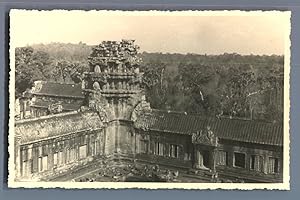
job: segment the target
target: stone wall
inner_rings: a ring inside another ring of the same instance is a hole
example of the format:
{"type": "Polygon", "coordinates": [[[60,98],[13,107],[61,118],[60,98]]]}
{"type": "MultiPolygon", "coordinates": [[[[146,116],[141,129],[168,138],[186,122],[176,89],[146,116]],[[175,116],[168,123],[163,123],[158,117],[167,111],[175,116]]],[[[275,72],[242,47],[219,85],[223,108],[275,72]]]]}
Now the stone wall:
{"type": "Polygon", "coordinates": [[[37,179],[54,176],[72,168],[78,166],[84,166],[84,165],[100,156],[104,155],[104,133],[103,129],[97,129],[95,130],[81,131],[43,140],[38,142],[29,143],[20,145],[20,150],[16,159],[19,160],[19,165],[16,163],[16,170],[18,173],[16,178],[20,180],[33,179],[37,179]]]}
{"type": "Polygon", "coordinates": [[[283,151],[282,147],[278,147],[274,146],[253,144],[239,142],[229,141],[224,140],[220,143],[218,147],[218,151],[227,152],[228,160],[225,165],[217,165],[217,169],[222,172],[226,175],[231,173],[231,176],[240,177],[244,177],[248,179],[258,179],[271,181],[282,182],[283,172],[283,151]],[[235,153],[240,153],[245,155],[245,163],[244,167],[235,166],[235,153]],[[276,167],[278,171],[276,172],[271,172],[271,165],[270,159],[277,159],[279,163],[275,163],[276,167]]]}
{"type": "Polygon", "coordinates": [[[232,181],[238,180],[240,181],[244,180],[248,182],[282,182],[283,167],[283,149],[279,146],[265,145],[224,140],[220,140],[218,145],[216,147],[199,144],[193,144],[192,141],[191,135],[151,131],[145,131],[138,129],[140,130],[136,130],[136,153],[135,158],[140,161],[166,166],[173,168],[182,168],[200,170],[213,171],[216,165],[216,170],[222,178],[231,180],[232,181]],[[209,159],[206,164],[206,166],[197,166],[198,160],[197,158],[198,151],[207,151],[209,159]],[[236,166],[235,159],[235,153],[240,153],[245,155],[244,167],[236,166]],[[177,156],[172,155],[171,145],[175,145],[179,147],[177,156]],[[269,159],[275,159],[277,160],[273,165],[269,159]],[[156,147],[158,142],[163,147],[163,148],[156,147]],[[277,169],[272,173],[272,167],[277,169]],[[163,152],[157,152],[158,148],[163,152]]]}
{"type": "Polygon", "coordinates": [[[78,161],[83,162],[88,158],[92,158],[96,155],[104,155],[105,141],[104,142],[105,135],[103,122],[99,118],[96,112],[87,111],[83,112],[77,112],[63,113],[55,115],[44,116],[39,118],[23,120],[17,121],[15,125],[15,161],[16,179],[30,179],[34,177],[39,178],[45,176],[51,176],[62,169],[78,164],[78,161]]]}
{"type": "Polygon", "coordinates": [[[49,138],[80,131],[98,129],[104,126],[103,122],[100,120],[98,114],[95,112],[90,111],[82,112],[77,112],[73,111],[75,112],[63,113],[54,115],[44,116],[39,118],[16,121],[15,126],[15,137],[20,138],[20,144],[36,142],[35,141],[39,140],[47,139],[49,138]]]}
{"type": "Polygon", "coordinates": [[[112,121],[114,122],[109,122],[105,129],[105,154],[107,155],[111,155],[115,153],[115,144],[116,138],[117,124],[116,126],[117,121],[112,121]]]}
{"type": "Polygon", "coordinates": [[[127,155],[131,155],[135,154],[136,139],[136,135],[134,130],[132,127],[132,123],[129,121],[119,121],[118,130],[118,131],[116,134],[116,149],[119,154],[127,155]]]}
{"type": "Polygon", "coordinates": [[[192,168],[192,160],[193,146],[191,142],[191,137],[187,135],[157,132],[152,131],[150,132],[146,132],[139,130],[137,133],[136,141],[137,147],[136,146],[137,152],[136,158],[141,160],[150,162],[156,164],[177,167],[192,168]]]}

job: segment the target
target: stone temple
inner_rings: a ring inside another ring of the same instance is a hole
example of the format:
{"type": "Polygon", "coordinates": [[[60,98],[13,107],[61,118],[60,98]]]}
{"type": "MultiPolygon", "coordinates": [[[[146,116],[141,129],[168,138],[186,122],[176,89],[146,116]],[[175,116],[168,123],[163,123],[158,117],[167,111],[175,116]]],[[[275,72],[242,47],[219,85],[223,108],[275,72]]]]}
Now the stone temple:
{"type": "MultiPolygon", "coordinates": [[[[85,173],[95,177],[94,181],[114,181],[113,177],[118,177],[125,174],[124,169],[135,165],[145,167],[144,174],[148,166],[176,172],[182,182],[193,180],[195,182],[209,182],[213,181],[228,182],[283,182],[283,126],[277,124],[252,120],[225,118],[227,117],[212,118],[199,115],[152,109],[145,97],[142,81],[143,73],[140,72],[140,60],[137,55],[138,49],[133,40],[123,40],[121,41],[105,41],[94,48],[89,59],[90,71],[85,73],[82,85],[56,83],[37,81],[31,91],[24,96],[20,110],[22,118],[15,121],[15,148],[14,163],[16,174],[15,181],[86,181],[92,179],[80,179],[85,173]],[[32,118],[23,117],[30,114],[32,118]],[[100,170],[95,174],[90,172],[100,170]],[[112,169],[116,171],[103,172],[112,169]]],[[[120,181],[127,181],[126,177],[120,181]]],[[[147,178],[139,181],[148,181],[147,178]]]]}

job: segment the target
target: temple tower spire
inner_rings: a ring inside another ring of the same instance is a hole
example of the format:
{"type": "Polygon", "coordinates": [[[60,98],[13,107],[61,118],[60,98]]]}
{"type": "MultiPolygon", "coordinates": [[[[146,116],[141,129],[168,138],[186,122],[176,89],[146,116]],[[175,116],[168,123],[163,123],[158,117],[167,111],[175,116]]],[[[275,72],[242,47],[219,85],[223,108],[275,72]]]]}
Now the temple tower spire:
{"type": "Polygon", "coordinates": [[[134,40],[124,40],[120,41],[105,41],[93,48],[93,50],[89,58],[90,71],[84,74],[83,88],[87,98],[87,102],[91,108],[96,106],[97,98],[101,97],[102,101],[107,101],[108,105],[113,115],[113,118],[120,119],[125,119],[129,117],[130,113],[129,106],[131,106],[133,99],[142,95],[143,91],[141,87],[142,79],[142,74],[140,71],[140,65],[141,59],[137,56],[139,47],[134,44],[134,40]]]}
{"type": "Polygon", "coordinates": [[[102,121],[107,122],[107,126],[106,130],[107,134],[106,143],[108,143],[106,152],[112,152],[117,153],[121,152],[126,153],[134,153],[134,149],[129,149],[134,145],[129,145],[134,141],[129,138],[135,134],[131,123],[136,120],[137,113],[140,113],[144,109],[150,109],[150,104],[145,101],[145,97],[142,86],[142,74],[140,71],[140,65],[141,59],[137,56],[139,47],[134,44],[134,40],[123,40],[121,41],[104,41],[100,44],[94,47],[91,54],[88,59],[90,67],[90,71],[84,74],[84,80],[82,84],[86,99],[86,105],[91,109],[97,111],[102,121]]]}

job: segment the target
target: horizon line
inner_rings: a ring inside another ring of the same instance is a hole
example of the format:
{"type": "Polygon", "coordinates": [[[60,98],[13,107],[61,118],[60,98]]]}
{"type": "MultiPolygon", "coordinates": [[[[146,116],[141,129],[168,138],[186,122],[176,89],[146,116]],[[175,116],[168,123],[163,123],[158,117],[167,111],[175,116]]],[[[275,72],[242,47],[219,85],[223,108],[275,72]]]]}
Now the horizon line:
{"type": "MultiPolygon", "coordinates": [[[[145,51],[140,51],[139,54],[146,53],[166,54],[171,54],[190,55],[194,55],[213,56],[218,56],[227,54],[231,55],[235,54],[243,56],[280,56],[284,57],[284,53],[280,54],[272,53],[268,54],[264,53],[264,54],[247,53],[229,52],[225,52],[217,54],[213,53],[202,53],[188,52],[182,53],[184,52],[174,52],[168,51],[170,52],[156,51],[149,51],[143,50],[145,51]]],[[[84,42],[80,41],[78,43],[66,42],[51,42],[45,43],[39,42],[41,43],[35,43],[27,44],[23,46],[18,46],[14,48],[18,48],[31,47],[37,45],[45,45],[45,46],[53,44],[63,44],[80,45],[85,45],[91,47],[97,46],[98,45],[102,43],[96,44],[88,44],[84,42]]],[[[109,40],[102,40],[105,41],[111,41],[109,40]]],[[[116,40],[110,40],[113,41],[118,41],[116,40]]]]}

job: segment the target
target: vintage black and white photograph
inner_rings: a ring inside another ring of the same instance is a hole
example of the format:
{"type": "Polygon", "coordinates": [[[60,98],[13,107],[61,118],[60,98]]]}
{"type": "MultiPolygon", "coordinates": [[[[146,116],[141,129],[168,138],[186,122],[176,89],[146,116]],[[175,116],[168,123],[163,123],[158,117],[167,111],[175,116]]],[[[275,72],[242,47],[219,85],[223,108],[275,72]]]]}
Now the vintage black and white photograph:
{"type": "Polygon", "coordinates": [[[289,189],[289,121],[290,21],[291,13],[286,11],[107,11],[54,10],[50,11],[27,10],[10,10],[10,66],[9,89],[10,100],[9,133],[9,187],[42,188],[79,188],[214,189],[289,189]]]}

